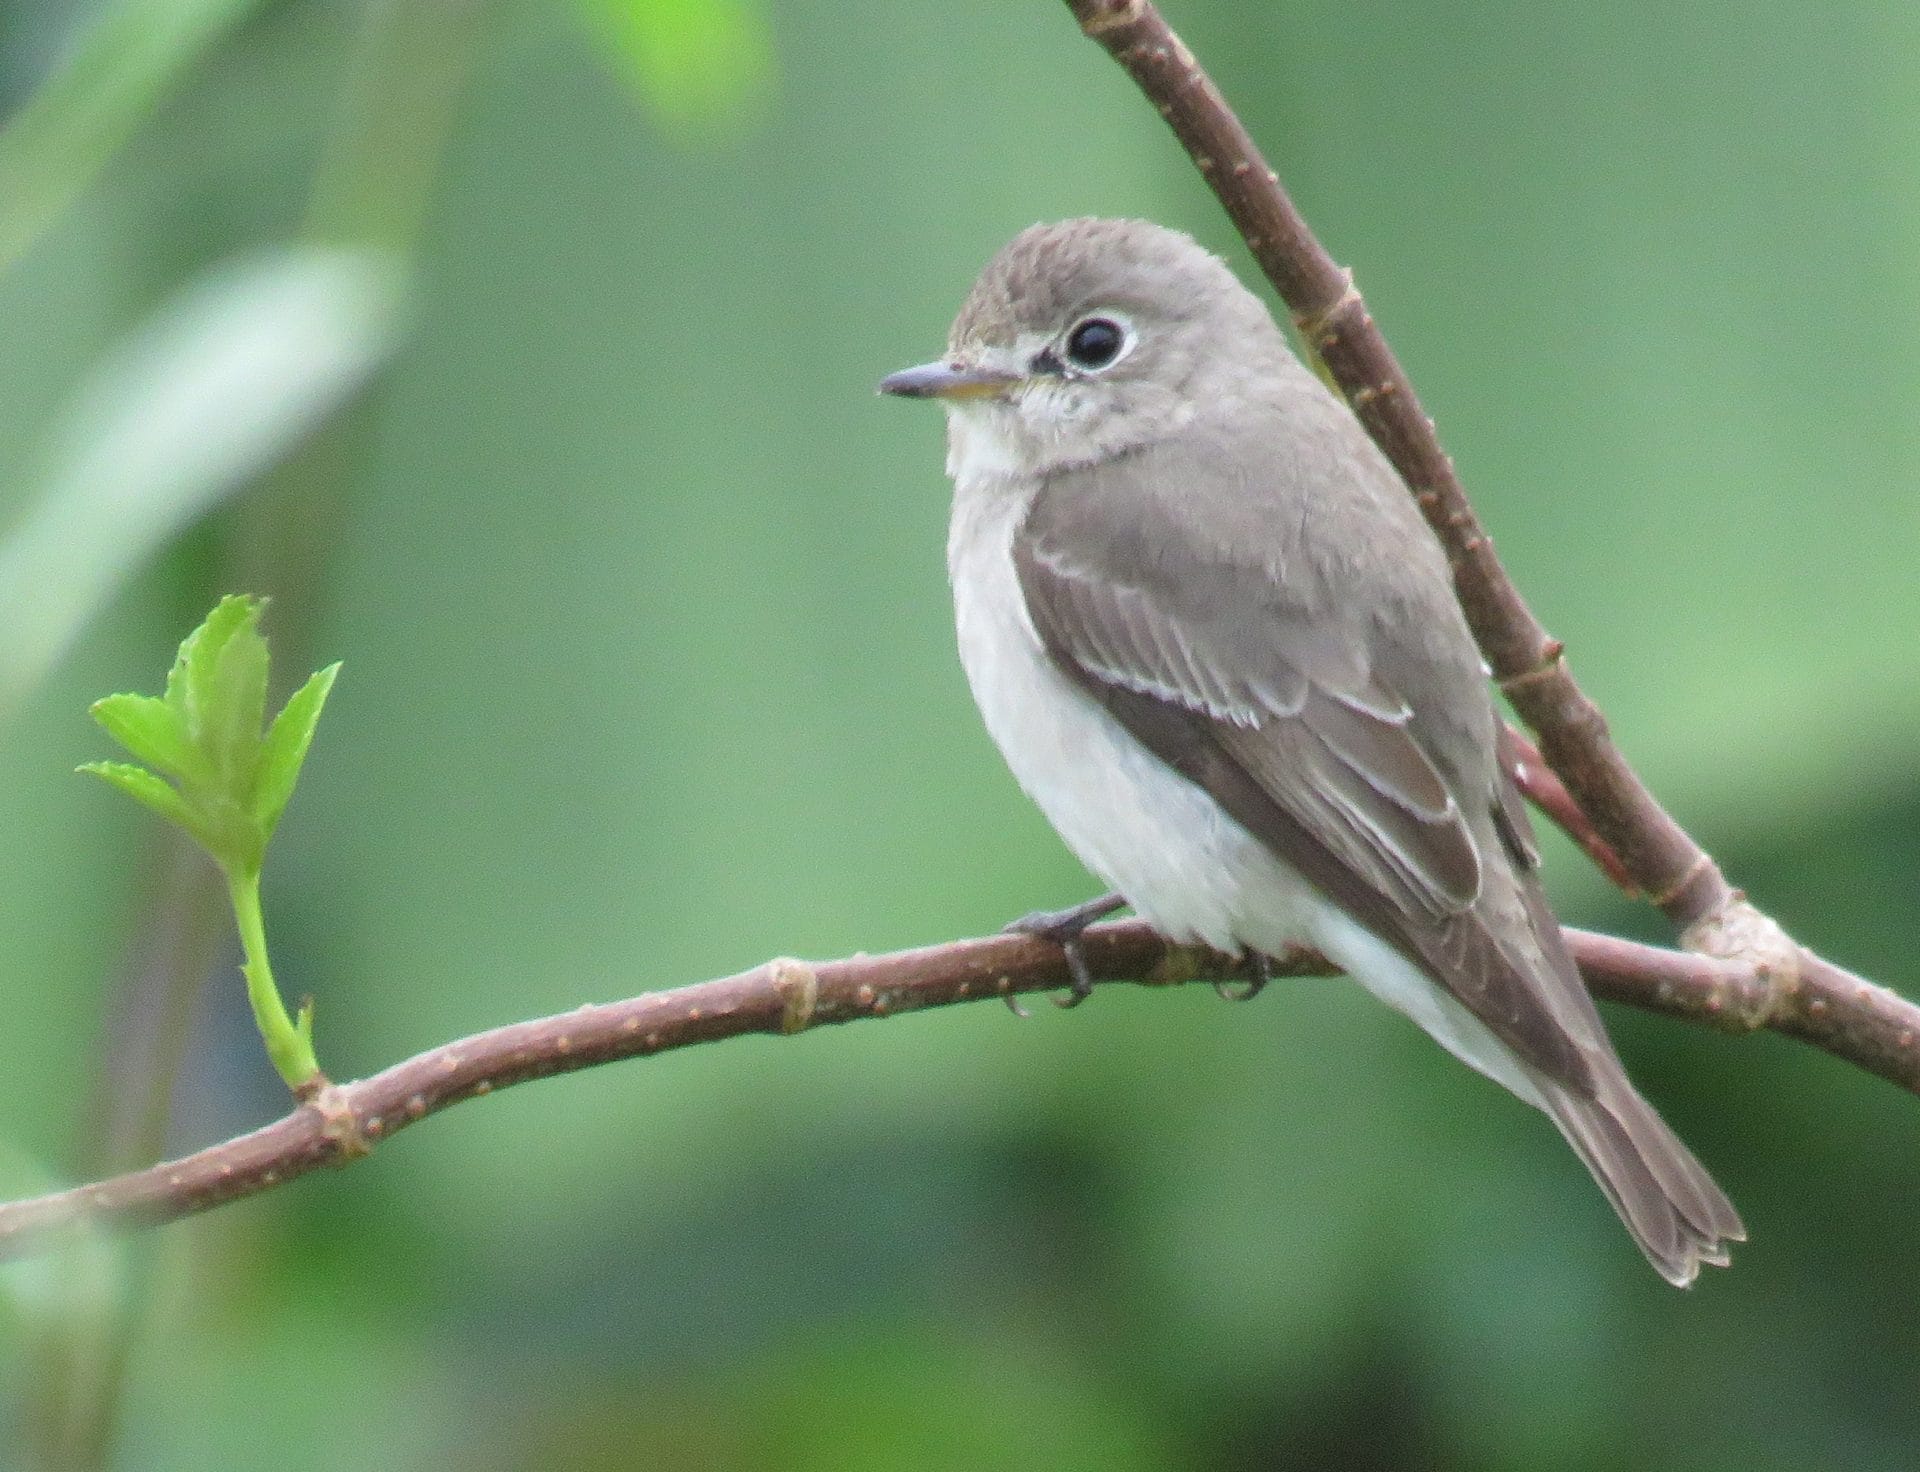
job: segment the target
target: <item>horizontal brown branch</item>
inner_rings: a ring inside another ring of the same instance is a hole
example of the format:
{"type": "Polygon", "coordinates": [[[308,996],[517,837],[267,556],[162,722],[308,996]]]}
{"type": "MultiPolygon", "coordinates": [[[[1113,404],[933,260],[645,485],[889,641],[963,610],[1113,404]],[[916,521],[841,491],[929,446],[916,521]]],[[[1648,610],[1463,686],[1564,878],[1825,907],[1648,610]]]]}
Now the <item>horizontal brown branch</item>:
{"type": "MultiPolygon", "coordinates": [[[[775,1034],[1059,987],[1069,979],[1059,948],[1031,936],[1005,935],[888,954],[814,963],[778,959],[741,974],[485,1031],[425,1052],[361,1081],[334,1085],[266,1127],[171,1162],[46,1196],[0,1205],[0,1260],[42,1251],[79,1226],[121,1228],[164,1223],[273,1188],[323,1166],[345,1164],[404,1127],[450,1106],[527,1080],[751,1033],[775,1034]]],[[[1806,974],[1787,996],[1750,966],[1569,929],[1568,940],[1593,992],[1604,998],[1734,1031],[1763,1026],[1805,1041],[1920,1094],[1920,1007],[1841,974],[1806,974]]],[[[1093,927],[1085,935],[1086,958],[1096,981],[1163,985],[1242,978],[1241,962],[1198,947],[1170,945],[1139,921],[1093,927]]],[[[1276,976],[1330,975],[1334,969],[1319,955],[1303,950],[1276,959],[1276,976]]]]}

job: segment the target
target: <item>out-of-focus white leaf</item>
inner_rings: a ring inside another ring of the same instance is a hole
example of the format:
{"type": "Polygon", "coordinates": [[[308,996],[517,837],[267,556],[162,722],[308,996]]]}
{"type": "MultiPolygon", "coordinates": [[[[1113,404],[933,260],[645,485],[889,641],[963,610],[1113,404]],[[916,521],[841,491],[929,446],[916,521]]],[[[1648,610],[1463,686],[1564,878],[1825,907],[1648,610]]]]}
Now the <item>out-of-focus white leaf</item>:
{"type": "MultiPolygon", "coordinates": [[[[77,1326],[101,1319],[124,1289],[123,1249],[100,1232],[83,1227],[52,1252],[0,1265],[0,1328],[9,1320],[40,1332],[60,1323],[77,1326]]],[[[0,1138],[0,1201],[24,1198],[64,1187],[37,1160],[0,1138]]]]}
{"type": "Polygon", "coordinates": [[[45,454],[43,485],[20,522],[0,542],[0,718],[41,678],[87,620],[127,575],[161,545],[286,452],[340,404],[383,360],[397,339],[401,281],[392,258],[367,252],[296,248],[224,263],[185,289],[109,355],[77,393],[45,454]]]}

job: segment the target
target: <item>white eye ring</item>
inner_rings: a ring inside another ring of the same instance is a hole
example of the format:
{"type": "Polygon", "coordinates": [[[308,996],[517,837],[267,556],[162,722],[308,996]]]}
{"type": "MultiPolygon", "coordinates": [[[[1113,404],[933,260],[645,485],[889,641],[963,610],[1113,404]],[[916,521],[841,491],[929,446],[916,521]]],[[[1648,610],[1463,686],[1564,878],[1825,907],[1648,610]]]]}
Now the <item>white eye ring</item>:
{"type": "Polygon", "coordinates": [[[1129,322],[1118,314],[1094,311],[1077,320],[1060,339],[1062,360],[1072,371],[1085,374],[1104,372],[1125,358],[1137,343],[1137,336],[1129,322]]]}

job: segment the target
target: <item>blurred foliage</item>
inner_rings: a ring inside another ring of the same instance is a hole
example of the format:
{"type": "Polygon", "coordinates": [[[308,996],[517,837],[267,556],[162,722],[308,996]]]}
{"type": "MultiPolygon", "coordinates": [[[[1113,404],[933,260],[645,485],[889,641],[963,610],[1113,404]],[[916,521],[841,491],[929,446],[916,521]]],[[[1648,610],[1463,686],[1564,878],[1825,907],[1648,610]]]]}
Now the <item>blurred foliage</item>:
{"type": "Polygon", "coordinates": [[[378,364],[393,340],[396,294],[378,256],[290,247],[268,255],[215,265],[107,352],[71,398],[62,422],[47,438],[46,466],[33,504],[18,515],[0,549],[0,717],[3,721],[127,575],[220,500],[248,482],[338,407],[378,364]]]}
{"type": "MultiPolygon", "coordinates": [[[[262,1121],[285,1099],[250,1032],[233,954],[205,978],[177,1083],[115,1061],[155,982],[169,905],[149,827],[78,785],[92,694],[141,686],[215,595],[243,586],[275,596],[276,656],[352,662],[267,884],[282,982],[325,998],[329,1066],[345,1077],[474,1028],[792,954],[830,955],[974,933],[1089,886],[999,766],[951,658],[936,417],[872,398],[880,374],[927,355],[985,256],[1031,220],[1090,211],[1152,215],[1246,259],[1159,121],[1057,5],[323,0],[198,7],[18,0],[0,10],[0,162],[34,186],[0,198],[0,467],[0,607],[70,607],[71,640],[0,624],[0,668],[35,670],[0,734],[0,1134],[12,1182],[85,1169],[108,1105],[152,1093],[180,1150],[262,1121]],[[383,249],[374,295],[257,323],[271,357],[212,394],[187,391],[225,343],[218,313],[144,384],[114,368],[207,284],[309,251],[383,249]],[[69,511],[87,572],[30,540],[69,511]],[[103,43],[165,12],[167,45],[103,43]],[[122,475],[148,510],[100,516],[122,475]],[[142,422],[152,463],[114,450],[142,422]]],[[[127,1469],[278,1466],[528,1468],[1905,1468],[1920,1442],[1915,1102],[1804,1048],[1616,1016],[1631,1069],[1740,1203],[1754,1236],[1732,1269],[1681,1295],[1652,1277],[1552,1130],[1339,982],[1310,982],[1244,1007],[1144,991],[1022,1024],[991,1006],[600,1069],[452,1111],[357,1166],[73,1264],[0,1274],[0,1461],[58,1445],[127,1469]]],[[[1920,386],[1920,13],[1908,4],[1566,7],[1184,0],[1170,7],[1388,327],[1513,569],[1655,786],[1765,905],[1834,956],[1911,989],[1920,851],[1920,438],[1903,406],[1920,386]]],[[[1560,847],[1550,876],[1569,919],[1655,933],[1560,847]]]]}
{"type": "Polygon", "coordinates": [[[692,126],[738,121],[756,109],[772,83],[775,69],[771,31],[758,7],[741,0],[578,0],[581,11],[618,66],[630,75],[664,123],[692,126]]]}
{"type": "Polygon", "coordinates": [[[115,150],[131,135],[162,96],[221,35],[259,5],[259,0],[118,0],[96,11],[86,8],[74,17],[77,26],[55,70],[9,118],[0,138],[0,266],[11,265],[34,237],[85,189],[115,150]]]}

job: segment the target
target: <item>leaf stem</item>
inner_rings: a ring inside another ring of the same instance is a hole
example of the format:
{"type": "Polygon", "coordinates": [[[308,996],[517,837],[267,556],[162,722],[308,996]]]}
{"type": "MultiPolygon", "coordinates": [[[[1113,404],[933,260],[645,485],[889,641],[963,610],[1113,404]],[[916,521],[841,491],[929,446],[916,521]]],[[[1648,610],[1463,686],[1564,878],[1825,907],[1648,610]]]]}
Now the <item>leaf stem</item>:
{"type": "Polygon", "coordinates": [[[228,888],[245,957],[243,967],[249,1000],[270,1060],[290,1089],[301,1094],[320,1074],[312,1043],[310,1008],[302,1008],[298,1022],[289,1016],[272,975],[267,950],[259,888],[260,873],[257,869],[227,872],[228,888]]]}

